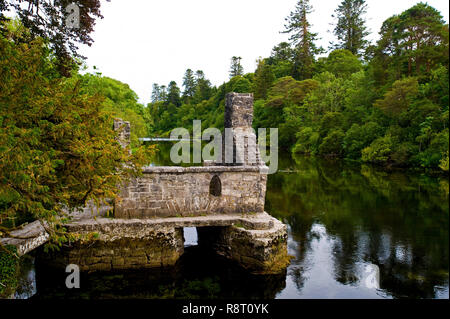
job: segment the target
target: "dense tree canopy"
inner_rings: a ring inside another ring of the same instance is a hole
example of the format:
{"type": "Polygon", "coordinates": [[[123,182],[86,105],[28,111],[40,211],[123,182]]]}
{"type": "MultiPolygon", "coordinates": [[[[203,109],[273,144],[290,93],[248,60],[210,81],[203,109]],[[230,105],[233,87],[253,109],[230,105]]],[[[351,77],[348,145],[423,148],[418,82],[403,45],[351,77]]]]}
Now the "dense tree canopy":
{"type": "MultiPolygon", "coordinates": [[[[81,207],[91,200],[97,203],[116,197],[121,182],[127,178],[140,172],[140,165],[145,164],[145,156],[139,149],[132,155],[117,142],[117,132],[113,131],[112,125],[114,117],[108,109],[109,104],[108,99],[114,99],[92,91],[92,81],[96,81],[95,90],[108,90],[108,85],[97,89],[97,84],[103,82],[96,78],[75,76],[71,78],[61,78],[49,56],[49,52],[41,39],[37,38],[31,42],[18,44],[0,35],[0,213],[0,237],[8,236],[9,231],[7,227],[28,220],[41,220],[57,244],[64,238],[61,225],[69,217],[65,212],[81,207]]],[[[111,90],[111,94],[131,94],[125,91],[118,92],[111,90]]],[[[124,108],[132,107],[125,104],[124,108]]]]}
{"type": "Polygon", "coordinates": [[[170,103],[150,103],[148,109],[155,124],[150,133],[165,134],[175,126],[191,127],[193,119],[202,119],[207,126],[222,127],[224,102],[226,92],[253,92],[255,96],[254,127],[279,127],[279,147],[296,153],[338,157],[385,165],[432,168],[448,171],[448,107],[449,103],[448,56],[448,28],[439,12],[427,4],[420,3],[400,14],[387,19],[380,30],[380,40],[374,45],[368,46],[364,58],[360,56],[366,47],[366,31],[364,17],[366,9],[365,0],[344,0],[336,10],[337,25],[335,31],[338,49],[332,51],[325,57],[316,58],[318,51],[314,43],[317,35],[311,33],[307,16],[312,9],[308,1],[301,0],[288,18],[285,32],[290,34],[291,43],[283,42],[274,47],[270,56],[258,59],[255,73],[241,75],[236,73],[229,81],[216,89],[210,86],[210,93],[190,103],[185,103],[177,109],[170,103]]]}
{"type": "Polygon", "coordinates": [[[446,25],[440,13],[435,9],[425,3],[420,3],[398,15],[394,15],[383,23],[380,34],[381,38],[378,43],[375,49],[375,57],[372,64],[377,72],[377,79],[382,83],[397,80],[404,76],[418,76],[420,77],[429,75],[431,71],[441,64],[448,68],[449,46],[448,48],[449,41],[448,24],[446,25]]]}

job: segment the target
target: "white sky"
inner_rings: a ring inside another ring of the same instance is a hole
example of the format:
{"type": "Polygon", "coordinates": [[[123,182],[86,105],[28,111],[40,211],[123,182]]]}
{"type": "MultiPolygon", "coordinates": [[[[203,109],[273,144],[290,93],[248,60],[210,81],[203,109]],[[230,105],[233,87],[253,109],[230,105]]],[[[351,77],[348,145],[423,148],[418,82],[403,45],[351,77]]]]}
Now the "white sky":
{"type": "MultiPolygon", "coordinates": [[[[102,0],[102,12],[104,19],[98,21],[93,34],[94,44],[90,47],[82,47],[80,53],[88,58],[86,62],[89,67],[96,66],[102,74],[129,84],[138,95],[142,103],[149,103],[153,83],[166,84],[175,79],[181,89],[183,75],[186,69],[202,70],[215,86],[227,81],[231,56],[241,56],[245,72],[254,72],[256,65],[256,59],[261,56],[268,57],[273,47],[279,43],[288,39],[288,35],[278,33],[284,30],[284,19],[295,7],[297,0],[125,0],[113,0],[109,2],[102,0]]],[[[384,20],[409,8],[420,1],[416,0],[367,0],[368,8],[368,27],[372,33],[370,39],[375,41],[378,37],[378,32],[384,20]]],[[[312,31],[318,32],[322,40],[318,43],[326,48],[334,36],[327,31],[332,29],[332,21],[331,14],[342,0],[311,0],[314,10],[309,19],[312,25],[312,31]]],[[[428,0],[428,4],[440,11],[448,23],[449,4],[447,0],[428,0]]]]}

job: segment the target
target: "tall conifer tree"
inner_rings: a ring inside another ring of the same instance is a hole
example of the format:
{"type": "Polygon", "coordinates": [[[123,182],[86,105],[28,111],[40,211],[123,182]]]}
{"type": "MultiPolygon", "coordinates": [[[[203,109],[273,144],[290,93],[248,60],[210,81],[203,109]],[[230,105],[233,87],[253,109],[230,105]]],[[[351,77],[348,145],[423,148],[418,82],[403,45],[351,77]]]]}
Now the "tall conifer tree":
{"type": "Polygon", "coordinates": [[[184,89],[183,96],[185,98],[191,98],[194,96],[195,92],[196,82],[195,80],[193,71],[191,69],[187,69],[184,76],[183,81],[183,85],[184,89]]]}
{"type": "Polygon", "coordinates": [[[332,49],[346,49],[358,56],[362,54],[362,52],[368,45],[366,38],[369,34],[364,17],[363,17],[367,10],[367,5],[365,0],[343,0],[335,11],[332,17],[338,20],[333,31],[334,34],[337,38],[338,42],[330,44],[332,49]]]}
{"type": "Polygon", "coordinates": [[[312,77],[315,55],[323,51],[314,44],[317,39],[317,34],[310,31],[311,27],[307,17],[312,11],[312,7],[309,2],[309,0],[299,0],[295,8],[286,19],[287,24],[285,26],[286,30],[281,33],[287,33],[291,35],[289,39],[294,46],[294,64],[292,72],[292,76],[298,80],[304,80],[312,77]]]}
{"type": "Polygon", "coordinates": [[[239,75],[243,75],[244,71],[242,66],[241,63],[241,57],[233,56],[231,60],[230,73],[230,78],[232,78],[239,75]]]}

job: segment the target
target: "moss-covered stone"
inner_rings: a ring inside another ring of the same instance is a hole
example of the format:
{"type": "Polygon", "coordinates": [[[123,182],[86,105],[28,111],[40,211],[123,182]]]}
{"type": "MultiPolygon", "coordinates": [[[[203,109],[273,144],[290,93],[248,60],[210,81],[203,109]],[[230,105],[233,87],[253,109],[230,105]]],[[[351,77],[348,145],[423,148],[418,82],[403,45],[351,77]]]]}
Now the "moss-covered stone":
{"type": "Polygon", "coordinates": [[[92,238],[90,242],[85,240],[72,243],[70,247],[66,247],[57,252],[46,254],[42,252],[39,255],[40,262],[51,267],[63,268],[70,264],[75,264],[79,266],[81,271],[104,271],[124,269],[132,269],[149,268],[171,266],[175,264],[184,251],[184,246],[183,229],[176,229],[156,230],[152,233],[147,233],[145,237],[141,238],[134,238],[126,237],[116,238],[104,236],[100,236],[96,239],[92,238]]]}

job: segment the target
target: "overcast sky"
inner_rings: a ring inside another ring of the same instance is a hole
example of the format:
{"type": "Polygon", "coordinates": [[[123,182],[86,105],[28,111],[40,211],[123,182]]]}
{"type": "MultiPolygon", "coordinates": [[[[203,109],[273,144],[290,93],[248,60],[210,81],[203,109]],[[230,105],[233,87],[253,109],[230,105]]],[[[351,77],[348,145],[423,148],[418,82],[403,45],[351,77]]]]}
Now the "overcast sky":
{"type": "MultiPolygon", "coordinates": [[[[129,84],[138,95],[142,103],[149,103],[153,83],[166,85],[174,79],[181,88],[183,74],[187,68],[204,71],[206,76],[215,86],[227,81],[231,56],[241,56],[245,72],[254,72],[256,65],[256,59],[261,56],[268,57],[273,46],[288,39],[287,34],[280,34],[284,29],[284,19],[295,7],[297,0],[126,0],[114,0],[107,2],[103,0],[101,9],[104,19],[98,21],[93,34],[94,44],[90,47],[82,47],[80,52],[87,57],[87,64],[91,69],[94,65],[105,75],[129,84]]],[[[419,2],[414,0],[368,0],[367,24],[371,32],[370,39],[376,40],[383,21],[392,15],[400,13],[419,2]]],[[[327,48],[334,36],[327,31],[332,30],[332,12],[342,0],[311,0],[314,11],[309,18],[314,32],[318,32],[321,39],[319,44],[327,48]]],[[[448,23],[449,4],[447,0],[429,0],[428,3],[440,11],[448,23]]]]}

